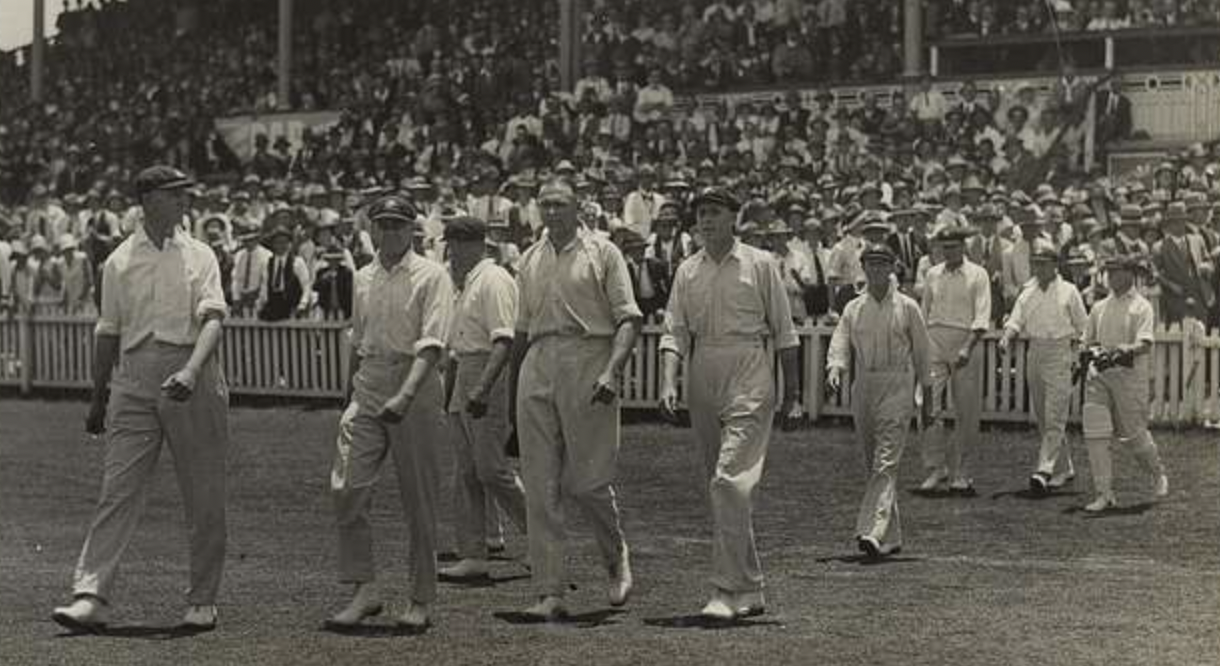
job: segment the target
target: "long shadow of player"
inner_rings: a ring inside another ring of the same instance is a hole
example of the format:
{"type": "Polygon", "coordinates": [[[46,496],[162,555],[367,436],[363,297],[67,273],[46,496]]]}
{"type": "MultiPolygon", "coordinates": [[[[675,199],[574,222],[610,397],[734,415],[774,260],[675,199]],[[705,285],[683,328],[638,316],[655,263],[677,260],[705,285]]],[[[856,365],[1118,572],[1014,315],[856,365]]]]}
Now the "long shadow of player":
{"type": "Polygon", "coordinates": [[[1127,506],[1110,508],[1099,512],[1085,512],[1083,507],[1079,506],[1068,507],[1061,512],[1065,514],[1074,514],[1079,513],[1083,514],[1086,519],[1100,519],[1124,516],[1140,515],[1147,512],[1156,505],[1150,502],[1144,502],[1127,506]]]}
{"type": "Polygon", "coordinates": [[[1042,501],[1055,498],[1070,497],[1076,497],[1082,495],[1081,491],[1067,490],[1058,490],[1036,491],[1026,488],[1018,490],[999,491],[994,493],[989,498],[993,500],[1009,497],[1032,501],[1042,501]]]}
{"type": "Polygon", "coordinates": [[[167,625],[163,626],[145,625],[135,625],[117,626],[111,625],[104,628],[99,628],[91,630],[66,630],[56,635],[56,638],[75,638],[91,636],[102,636],[110,638],[122,638],[146,640],[174,640],[192,637],[211,631],[210,629],[203,629],[180,625],[167,625]]]}
{"type": "Polygon", "coordinates": [[[643,623],[647,626],[666,629],[727,630],[771,627],[776,626],[783,626],[782,621],[753,618],[738,618],[725,620],[709,618],[701,615],[685,615],[648,618],[643,619],[643,623]]]}
{"type": "Polygon", "coordinates": [[[895,553],[875,557],[863,554],[838,555],[819,558],[814,559],[819,563],[835,563],[856,564],[862,566],[873,566],[920,562],[924,558],[909,556],[902,556],[895,553]]]}
{"type": "Polygon", "coordinates": [[[584,629],[588,629],[617,624],[617,618],[627,611],[616,609],[600,609],[583,613],[572,613],[566,614],[552,621],[548,621],[528,614],[516,611],[502,611],[493,613],[494,617],[510,624],[519,625],[546,625],[584,629]]]}

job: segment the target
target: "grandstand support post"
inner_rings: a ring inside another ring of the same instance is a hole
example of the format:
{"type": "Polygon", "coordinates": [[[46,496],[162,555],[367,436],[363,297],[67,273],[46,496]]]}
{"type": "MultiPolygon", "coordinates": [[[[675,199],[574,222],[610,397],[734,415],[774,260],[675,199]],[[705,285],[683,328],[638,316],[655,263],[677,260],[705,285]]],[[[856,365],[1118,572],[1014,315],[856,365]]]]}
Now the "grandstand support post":
{"type": "Polygon", "coordinates": [[[917,78],[923,71],[923,11],[922,0],[904,0],[903,12],[904,22],[903,52],[904,70],[904,76],[908,78],[917,78]]]}
{"type": "Polygon", "coordinates": [[[33,37],[31,45],[31,55],[29,64],[30,70],[30,96],[32,102],[40,102],[43,98],[43,89],[45,61],[45,0],[33,0],[33,37]]]}
{"type": "Polygon", "coordinates": [[[278,7],[278,55],[277,78],[277,106],[279,110],[284,111],[290,109],[293,30],[293,16],[294,0],[279,0],[278,7]]]}
{"type": "Polygon", "coordinates": [[[559,37],[560,53],[559,62],[560,88],[565,91],[572,91],[580,75],[581,25],[583,12],[584,0],[559,0],[559,37]]]}

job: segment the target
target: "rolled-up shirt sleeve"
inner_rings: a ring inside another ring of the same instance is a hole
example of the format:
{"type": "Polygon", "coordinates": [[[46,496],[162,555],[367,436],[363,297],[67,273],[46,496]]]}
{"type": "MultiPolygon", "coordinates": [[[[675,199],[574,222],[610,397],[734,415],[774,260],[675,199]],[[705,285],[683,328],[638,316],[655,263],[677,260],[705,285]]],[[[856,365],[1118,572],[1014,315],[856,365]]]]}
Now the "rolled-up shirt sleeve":
{"type": "Polygon", "coordinates": [[[417,355],[429,348],[443,348],[449,335],[449,328],[452,323],[455,298],[454,289],[448,275],[442,271],[436,271],[429,276],[426,284],[424,300],[421,308],[419,334],[413,346],[413,353],[417,355]]]}
{"type": "Polygon", "coordinates": [[[615,326],[619,326],[625,321],[633,319],[642,319],[642,312],[636,302],[625,260],[620,251],[612,245],[606,244],[602,253],[604,269],[604,287],[615,326]]]}
{"type": "Polygon", "coordinates": [[[196,305],[194,315],[200,323],[212,318],[224,320],[228,312],[221,281],[219,265],[214,255],[207,257],[204,261],[204,268],[200,283],[201,289],[199,301],[196,305]]]}
{"type": "Polygon", "coordinates": [[[792,319],[791,308],[784,285],[779,262],[774,260],[764,262],[764,273],[766,281],[767,318],[776,349],[784,349],[799,347],[800,342],[792,319]]]}
{"type": "Polygon", "coordinates": [[[119,336],[122,324],[122,314],[119,295],[118,272],[114,261],[106,261],[103,267],[101,289],[100,312],[95,329],[95,335],[119,336]]]}
{"type": "Polygon", "coordinates": [[[514,328],[518,315],[518,293],[516,285],[511,278],[505,275],[497,275],[487,281],[486,291],[481,295],[484,323],[488,331],[490,342],[505,339],[511,341],[514,335],[514,328]]]}

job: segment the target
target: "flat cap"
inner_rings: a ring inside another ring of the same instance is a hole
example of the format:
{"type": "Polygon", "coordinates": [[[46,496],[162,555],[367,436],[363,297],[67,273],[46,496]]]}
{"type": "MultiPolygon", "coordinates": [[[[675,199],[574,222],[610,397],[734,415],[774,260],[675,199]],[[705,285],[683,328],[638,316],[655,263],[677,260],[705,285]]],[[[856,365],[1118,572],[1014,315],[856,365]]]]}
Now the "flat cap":
{"type": "Polygon", "coordinates": [[[1188,210],[1186,204],[1181,201],[1173,201],[1168,204],[1165,214],[1162,219],[1162,222],[1173,221],[1180,221],[1188,219],[1188,210]]]}
{"type": "Polygon", "coordinates": [[[741,207],[741,201],[730,191],[724,188],[710,187],[702,190],[697,194],[693,201],[693,205],[697,207],[704,204],[710,204],[719,205],[733,211],[738,211],[741,207]]]}
{"type": "Polygon", "coordinates": [[[1030,260],[1058,261],[1059,255],[1053,244],[1043,239],[1036,239],[1031,249],[1030,260]]]}
{"type": "Polygon", "coordinates": [[[897,263],[897,258],[893,251],[887,246],[883,244],[871,244],[862,251],[860,258],[861,263],[876,262],[882,262],[892,264],[897,263]]]}
{"type": "Polygon", "coordinates": [[[965,227],[948,225],[943,227],[935,233],[933,240],[936,242],[945,243],[963,242],[975,234],[975,230],[969,227],[965,227]]]}
{"type": "Polygon", "coordinates": [[[156,165],[145,169],[138,174],[135,179],[135,186],[138,194],[142,196],[156,190],[169,190],[186,188],[194,184],[193,180],[183,172],[173,167],[165,165],[156,165]]]}
{"type": "Polygon", "coordinates": [[[395,195],[386,195],[373,202],[368,209],[367,216],[372,223],[381,220],[397,220],[404,224],[414,223],[418,215],[416,208],[408,199],[395,195]]]}
{"type": "Polygon", "coordinates": [[[486,236],[487,224],[474,216],[456,216],[446,223],[443,233],[443,240],[448,241],[461,241],[482,242],[486,236]]]}
{"type": "Polygon", "coordinates": [[[1142,259],[1139,255],[1133,254],[1119,254],[1107,258],[1103,265],[1106,270],[1128,270],[1132,271],[1137,270],[1142,267],[1142,259]]]}

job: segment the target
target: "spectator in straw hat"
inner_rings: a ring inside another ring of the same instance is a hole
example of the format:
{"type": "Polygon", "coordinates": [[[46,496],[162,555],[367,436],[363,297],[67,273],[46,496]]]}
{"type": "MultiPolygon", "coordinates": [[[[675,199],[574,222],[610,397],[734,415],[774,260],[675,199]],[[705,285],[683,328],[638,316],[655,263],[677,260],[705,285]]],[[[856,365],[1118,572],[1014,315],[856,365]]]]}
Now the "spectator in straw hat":
{"type": "Polygon", "coordinates": [[[1074,469],[1065,433],[1072,386],[1072,371],[1078,344],[1083,338],[1087,324],[1087,315],[1082,297],[1073,284],[1060,278],[1058,273],[1059,253],[1049,241],[1038,239],[1030,255],[1034,277],[1019,295],[1006,322],[998,344],[1001,353],[1007,353],[1013,340],[1019,336],[1029,340],[1026,370],[1032,408],[1041,438],[1041,442],[1035,470],[1029,481],[1031,491],[1041,494],[1062,487],[1074,478],[1074,469]]]}
{"type": "Polygon", "coordinates": [[[119,562],[136,529],[163,441],[172,451],[187,518],[190,546],[190,582],[183,628],[208,631],[217,625],[216,604],[225,559],[226,523],[227,390],[216,360],[226,310],[218,266],[210,249],[181,230],[191,178],[168,166],[154,166],[140,172],[135,183],[144,212],[142,226],[113,252],[104,266],[101,313],[97,323],[93,396],[85,427],[92,434],[106,433],[102,494],[74,572],[73,603],[53,610],[52,619],[73,631],[94,631],[107,625],[119,562]]]}
{"type": "Polygon", "coordinates": [[[970,229],[948,227],[939,231],[933,239],[945,261],[929,268],[922,296],[922,303],[931,341],[931,391],[923,397],[931,405],[940,427],[925,431],[922,448],[923,460],[928,475],[920,487],[925,492],[937,491],[947,482],[949,493],[961,495],[973,495],[973,483],[968,474],[966,457],[978,447],[983,372],[981,336],[990,329],[991,305],[990,283],[985,269],[965,259],[965,242],[974,232],[970,229]],[[943,433],[943,393],[950,390],[954,407],[955,429],[951,439],[943,433]]]}
{"type": "Polygon", "coordinates": [[[234,256],[230,292],[234,313],[238,316],[252,315],[256,310],[256,306],[267,275],[267,267],[272,254],[261,242],[262,235],[258,228],[250,228],[239,232],[236,240],[241,244],[234,256]]]}
{"type": "Polygon", "coordinates": [[[858,546],[869,558],[879,558],[898,552],[902,546],[902,532],[897,503],[898,488],[897,475],[915,402],[914,391],[929,385],[929,336],[919,303],[897,290],[894,282],[897,257],[888,246],[872,244],[861,253],[868,282],[866,291],[847,304],[832,337],[827,360],[827,386],[838,392],[844,383],[844,375],[851,369],[851,401],[857,440],[864,453],[869,479],[857,515],[855,531],[858,546]]]}
{"type": "Polygon", "coordinates": [[[93,283],[92,269],[85,253],[79,250],[79,244],[74,234],[66,233],[58,237],[56,245],[57,256],[53,261],[54,268],[60,275],[63,291],[63,302],[65,310],[72,315],[91,308],[93,283]]]}
{"type": "Polygon", "coordinates": [[[1156,444],[1147,426],[1149,415],[1149,356],[1154,340],[1154,316],[1151,304],[1134,288],[1140,257],[1119,256],[1107,259],[1105,263],[1111,293],[1095,305],[1089,315],[1085,344],[1096,352],[1087,377],[1081,417],[1096,498],[1084,507],[1085,511],[1096,513],[1114,508],[1118,504],[1112,485],[1111,441],[1116,438],[1127,446],[1148,475],[1155,499],[1169,495],[1168,478],[1156,444]],[[1104,367],[1097,362],[1102,359],[1106,361],[1104,367]]]}
{"type": "Polygon", "coordinates": [[[271,247],[255,308],[259,318],[265,321],[281,321],[296,316],[305,316],[312,302],[312,280],[306,260],[295,252],[293,231],[285,225],[277,225],[268,232],[267,241],[271,247]]]}

